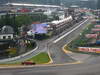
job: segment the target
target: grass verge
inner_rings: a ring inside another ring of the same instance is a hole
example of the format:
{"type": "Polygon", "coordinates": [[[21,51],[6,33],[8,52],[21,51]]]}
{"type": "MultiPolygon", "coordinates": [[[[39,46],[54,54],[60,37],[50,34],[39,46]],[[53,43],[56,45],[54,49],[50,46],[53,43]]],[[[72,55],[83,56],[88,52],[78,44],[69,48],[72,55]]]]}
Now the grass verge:
{"type": "Polygon", "coordinates": [[[87,26],[81,33],[81,35],[80,35],[72,41],[67,45],[63,48],[67,51],[70,51],[78,53],[91,54],[96,55],[100,55],[100,53],[95,53],[87,52],[83,52],[78,50],[78,47],[81,47],[85,45],[86,44],[88,44],[86,43],[92,40],[92,39],[85,38],[85,34],[89,34],[91,30],[94,26],[96,24],[91,24],[87,26]]]}
{"type": "Polygon", "coordinates": [[[28,61],[32,61],[36,63],[37,64],[42,64],[47,63],[51,60],[50,59],[47,53],[43,52],[44,53],[41,53],[35,56],[28,60],[28,61]]]}
{"type": "MultiPolygon", "coordinates": [[[[51,61],[49,56],[48,53],[44,52],[40,53],[38,55],[34,56],[31,58],[25,61],[31,61],[36,63],[37,64],[46,64],[50,62],[51,61]]],[[[0,65],[10,65],[8,66],[13,65],[21,65],[21,62],[16,62],[12,63],[14,62],[9,63],[5,62],[7,63],[1,63],[0,65]]]]}

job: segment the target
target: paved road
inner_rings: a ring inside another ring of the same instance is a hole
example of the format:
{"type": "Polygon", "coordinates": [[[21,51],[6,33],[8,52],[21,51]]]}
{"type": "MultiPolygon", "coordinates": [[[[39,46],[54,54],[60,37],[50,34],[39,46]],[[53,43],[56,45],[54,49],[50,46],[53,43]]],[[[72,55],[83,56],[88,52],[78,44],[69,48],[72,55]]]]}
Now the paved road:
{"type": "MultiPolygon", "coordinates": [[[[88,20],[79,27],[80,27],[56,43],[54,43],[54,41],[52,41],[52,43],[50,43],[50,45],[49,45],[49,51],[51,53],[51,56],[54,62],[53,63],[55,64],[63,64],[63,63],[66,63],[66,62],[69,63],[70,62],[71,63],[71,62],[75,62],[76,61],[76,59],[74,60],[68,54],[66,54],[62,51],[62,48],[65,44],[68,44],[70,41],[72,41],[75,37],[77,37],[80,33],[82,31],[82,29],[84,29],[87,26],[88,23],[90,23],[89,20],[88,20]]],[[[80,55],[80,56],[85,56],[86,59],[86,56],[89,57],[92,57],[88,55],[80,55]]],[[[71,28],[67,30],[67,34],[70,30],[72,30],[73,28],[72,29],[71,28]]],[[[75,26],[77,26],[77,24],[75,26]]],[[[78,54],[79,55],[79,54],[78,54]]],[[[83,58],[84,59],[84,58],[83,58]]],[[[79,61],[80,61],[80,60],[79,61]]]]}
{"type": "Polygon", "coordinates": [[[100,75],[100,57],[97,57],[89,59],[91,60],[91,62],[89,61],[86,63],[78,64],[74,65],[76,64],[72,65],[67,65],[55,66],[51,66],[47,67],[49,66],[39,67],[34,67],[28,68],[14,69],[0,69],[0,75],[100,75]],[[96,62],[93,62],[94,61],[96,62]]]}

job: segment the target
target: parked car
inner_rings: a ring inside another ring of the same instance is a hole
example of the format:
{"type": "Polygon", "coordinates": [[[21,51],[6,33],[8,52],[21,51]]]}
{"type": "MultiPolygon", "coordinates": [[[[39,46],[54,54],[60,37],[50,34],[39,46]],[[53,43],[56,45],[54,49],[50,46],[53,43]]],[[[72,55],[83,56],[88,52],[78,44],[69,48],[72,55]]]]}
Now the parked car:
{"type": "Polygon", "coordinates": [[[37,63],[30,61],[25,61],[20,64],[24,65],[35,65],[37,63]]]}

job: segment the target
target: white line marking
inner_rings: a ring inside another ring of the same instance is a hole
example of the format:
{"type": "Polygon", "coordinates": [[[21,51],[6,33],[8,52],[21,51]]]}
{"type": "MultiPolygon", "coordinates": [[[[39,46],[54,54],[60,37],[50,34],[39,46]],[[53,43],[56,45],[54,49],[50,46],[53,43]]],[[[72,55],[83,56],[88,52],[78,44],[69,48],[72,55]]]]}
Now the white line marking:
{"type": "Polygon", "coordinates": [[[88,19],[86,20],[82,23],[70,31],[57,39],[52,43],[56,43],[62,39],[66,36],[73,32],[74,31],[87,21],[88,21],[88,19]]]}

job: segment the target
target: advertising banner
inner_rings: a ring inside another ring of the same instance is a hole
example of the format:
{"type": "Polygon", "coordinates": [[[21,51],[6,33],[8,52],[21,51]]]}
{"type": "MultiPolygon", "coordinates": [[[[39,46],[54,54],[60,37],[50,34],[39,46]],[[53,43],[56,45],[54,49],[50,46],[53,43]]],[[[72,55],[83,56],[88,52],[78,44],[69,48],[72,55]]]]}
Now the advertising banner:
{"type": "Polygon", "coordinates": [[[40,34],[47,33],[47,26],[49,25],[45,24],[36,24],[36,34],[40,34]]]}
{"type": "Polygon", "coordinates": [[[97,38],[98,34],[86,34],[85,37],[88,38],[97,38]]]}
{"type": "Polygon", "coordinates": [[[48,30],[47,31],[48,27],[48,24],[42,23],[43,24],[39,24],[33,23],[31,26],[31,30],[27,32],[28,35],[41,34],[46,34],[48,30]]]}
{"type": "Polygon", "coordinates": [[[96,32],[100,31],[100,29],[96,28],[93,28],[92,31],[96,32]]]}
{"type": "Polygon", "coordinates": [[[95,27],[100,27],[100,25],[95,25],[95,27]]]}
{"type": "Polygon", "coordinates": [[[79,47],[78,50],[84,52],[91,52],[96,53],[100,53],[100,48],[96,48],[86,47],[79,47]]]}

